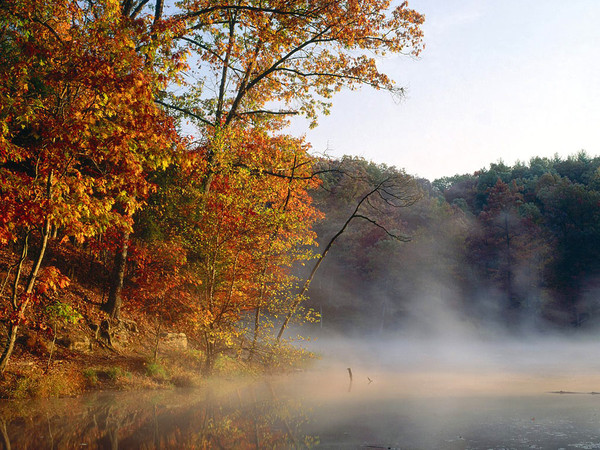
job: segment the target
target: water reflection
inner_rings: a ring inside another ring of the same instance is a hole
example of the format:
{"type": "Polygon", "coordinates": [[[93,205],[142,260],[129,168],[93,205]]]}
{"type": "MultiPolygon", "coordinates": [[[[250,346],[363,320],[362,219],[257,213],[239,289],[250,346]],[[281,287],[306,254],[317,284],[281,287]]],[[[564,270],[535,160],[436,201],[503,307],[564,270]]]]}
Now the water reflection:
{"type": "Polygon", "coordinates": [[[600,391],[598,359],[583,356],[597,354],[597,344],[554,342],[552,346],[521,343],[516,347],[507,343],[485,347],[485,353],[470,345],[454,346],[449,354],[442,343],[435,346],[421,345],[387,346],[379,360],[376,351],[361,351],[360,344],[353,345],[346,353],[334,347],[338,362],[332,357],[325,359],[310,371],[284,376],[238,383],[222,381],[203,389],[186,391],[133,393],[100,393],[80,398],[37,402],[0,402],[0,434],[6,448],[120,448],[205,448],[246,449],[271,448],[280,449],[317,447],[327,449],[388,448],[417,449],[515,449],[600,448],[600,395],[590,394],[600,391]],[[394,352],[403,357],[394,359],[394,352]]]}
{"type": "Polygon", "coordinates": [[[300,429],[308,418],[299,401],[286,396],[279,396],[276,387],[270,382],[254,382],[235,386],[231,383],[207,389],[169,392],[123,393],[99,393],[75,399],[59,399],[30,402],[5,402],[0,407],[0,431],[4,448],[34,449],[47,448],[153,449],[158,448],[307,448],[315,445],[316,439],[301,433],[300,429]]]}

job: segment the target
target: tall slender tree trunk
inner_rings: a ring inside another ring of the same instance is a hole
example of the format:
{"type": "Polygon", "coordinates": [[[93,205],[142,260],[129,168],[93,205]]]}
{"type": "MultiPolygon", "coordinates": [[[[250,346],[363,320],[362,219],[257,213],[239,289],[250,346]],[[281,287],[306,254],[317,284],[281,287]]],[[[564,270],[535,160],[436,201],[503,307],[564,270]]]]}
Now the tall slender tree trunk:
{"type": "Polygon", "coordinates": [[[252,360],[256,352],[256,348],[258,341],[258,336],[260,327],[261,307],[260,305],[256,307],[255,312],[254,323],[253,338],[248,358],[248,362],[252,360]]]}
{"type": "Polygon", "coordinates": [[[14,323],[11,323],[8,328],[7,337],[7,341],[4,348],[2,355],[0,357],[0,373],[4,373],[8,364],[8,361],[14,349],[18,332],[18,324],[14,323]]]}
{"type": "Polygon", "coordinates": [[[216,357],[215,352],[215,344],[213,340],[214,338],[212,330],[204,332],[205,345],[205,349],[204,370],[206,375],[211,375],[214,367],[215,357],[216,357]]]}
{"type": "Polygon", "coordinates": [[[45,219],[40,250],[29,275],[24,297],[19,303],[18,288],[19,280],[22,270],[22,265],[27,256],[29,232],[25,236],[22,249],[22,253],[15,277],[13,295],[13,310],[15,317],[8,327],[7,338],[0,360],[0,373],[4,372],[14,349],[21,319],[29,303],[32,292],[46,251],[47,245],[51,230],[49,219],[45,219]]]}
{"type": "Polygon", "coordinates": [[[305,282],[300,292],[292,304],[282,324],[277,337],[277,341],[279,343],[288,325],[296,310],[304,298],[304,296],[308,290],[310,284],[323,260],[338,237],[342,235],[349,224],[356,216],[356,212],[358,211],[358,206],[354,212],[347,220],[339,231],[331,239],[318,259],[305,282]]]}
{"type": "Polygon", "coordinates": [[[125,273],[130,236],[130,232],[124,232],[120,250],[116,252],[110,283],[110,287],[107,302],[103,307],[103,310],[107,312],[112,319],[120,319],[120,311],[122,304],[122,296],[121,296],[125,273]]]}

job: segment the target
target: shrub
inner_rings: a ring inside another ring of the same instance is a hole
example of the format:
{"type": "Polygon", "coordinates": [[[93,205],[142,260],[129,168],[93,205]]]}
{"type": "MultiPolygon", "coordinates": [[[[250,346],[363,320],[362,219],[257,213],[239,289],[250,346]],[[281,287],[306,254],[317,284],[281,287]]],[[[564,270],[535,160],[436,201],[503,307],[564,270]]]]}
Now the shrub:
{"type": "Polygon", "coordinates": [[[83,370],[83,375],[87,381],[90,385],[95,386],[98,382],[98,374],[96,370],[96,369],[91,368],[87,368],[83,370]]]}
{"type": "Polygon", "coordinates": [[[167,380],[167,374],[165,369],[160,363],[156,362],[147,362],[145,368],[148,376],[158,380],[167,380]]]}

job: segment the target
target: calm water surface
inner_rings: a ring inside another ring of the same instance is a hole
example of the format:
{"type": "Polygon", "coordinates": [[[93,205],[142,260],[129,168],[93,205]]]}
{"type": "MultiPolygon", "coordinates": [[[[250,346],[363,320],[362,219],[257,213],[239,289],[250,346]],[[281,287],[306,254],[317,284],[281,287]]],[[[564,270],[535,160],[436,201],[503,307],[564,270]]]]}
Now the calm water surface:
{"type": "Polygon", "coordinates": [[[17,449],[62,448],[150,449],[159,448],[309,448],[490,449],[600,449],[600,396],[591,393],[595,388],[600,391],[600,373],[595,366],[575,369],[572,364],[526,364],[512,367],[491,362],[472,364],[441,364],[439,356],[434,364],[417,363],[413,358],[404,365],[374,367],[371,361],[348,360],[351,364],[320,363],[314,370],[291,375],[238,381],[223,380],[201,389],[134,393],[97,393],[79,398],[31,402],[3,402],[0,406],[0,430],[4,447],[17,449]],[[352,383],[347,370],[352,365],[352,383]],[[574,393],[551,393],[560,390],[574,393]]]}

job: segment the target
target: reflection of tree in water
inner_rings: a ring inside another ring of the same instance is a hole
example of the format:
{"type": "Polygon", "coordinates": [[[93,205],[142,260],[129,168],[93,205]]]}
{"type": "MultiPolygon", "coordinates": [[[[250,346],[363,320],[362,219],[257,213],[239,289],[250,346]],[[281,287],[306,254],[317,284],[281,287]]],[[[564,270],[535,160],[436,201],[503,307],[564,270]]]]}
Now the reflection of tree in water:
{"type": "Polygon", "coordinates": [[[301,435],[301,425],[309,419],[298,402],[288,398],[279,398],[274,387],[268,383],[255,383],[250,385],[226,389],[225,393],[207,389],[186,391],[135,393],[109,393],[73,399],[61,399],[31,402],[11,402],[0,406],[0,434],[5,448],[75,448],[79,447],[108,449],[129,448],[153,449],[158,448],[279,448],[310,447],[318,443],[314,437],[301,435]]]}

